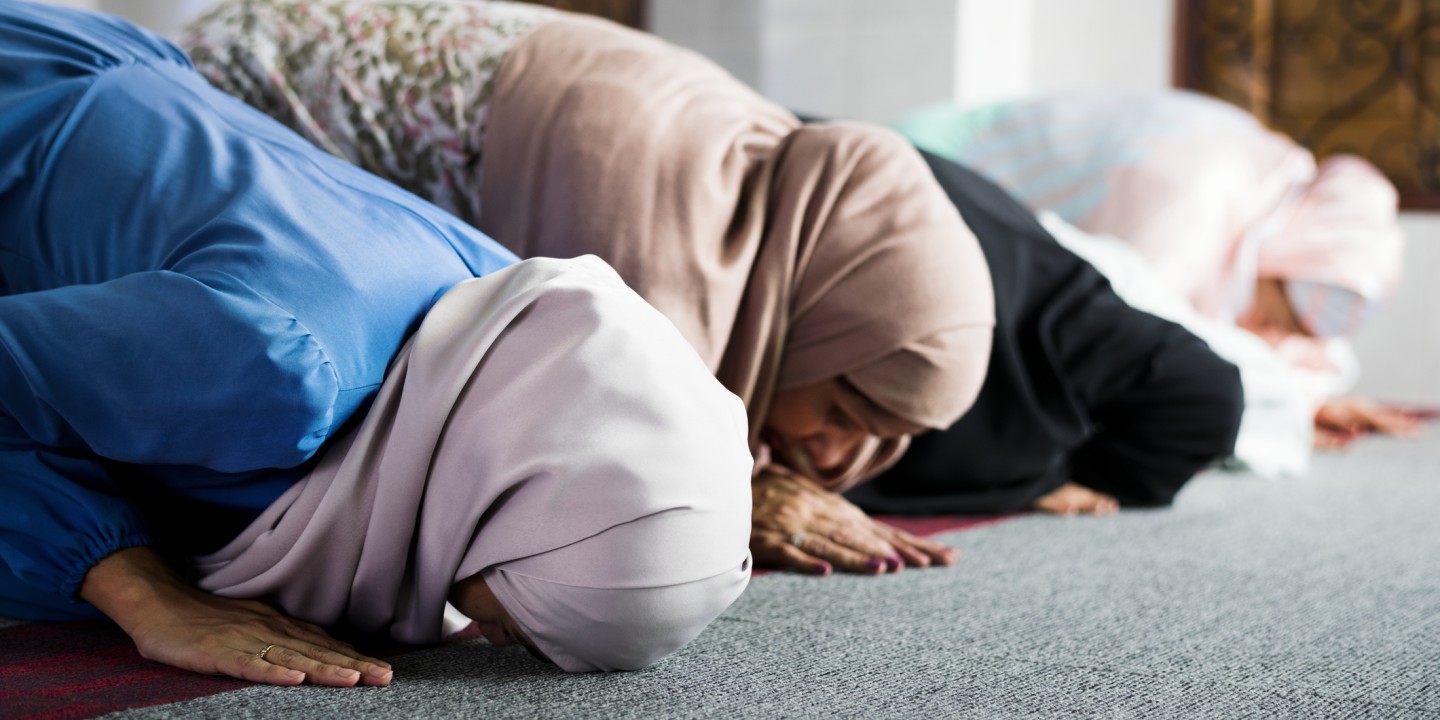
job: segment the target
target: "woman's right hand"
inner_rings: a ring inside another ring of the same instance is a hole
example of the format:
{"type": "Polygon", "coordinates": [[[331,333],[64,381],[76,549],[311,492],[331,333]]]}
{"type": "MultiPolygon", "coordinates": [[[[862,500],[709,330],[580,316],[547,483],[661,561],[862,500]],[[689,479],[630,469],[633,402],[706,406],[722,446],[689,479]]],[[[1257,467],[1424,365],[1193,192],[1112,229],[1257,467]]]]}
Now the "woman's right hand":
{"type": "Polygon", "coordinates": [[[839,494],[825,490],[805,478],[775,469],[766,469],[752,482],[753,504],[751,550],[756,563],[827,576],[835,567],[843,571],[874,575],[898,571],[906,566],[952,565],[959,558],[958,550],[910,534],[874,520],[839,494]]]}
{"type": "Polygon", "coordinates": [[[388,663],[359,654],[355,649],[328,636],[321,628],[286,616],[263,603],[219,597],[186,584],[150,547],[131,547],[105,557],[88,571],[79,594],[117,623],[134,641],[142,657],[199,673],[224,675],[272,685],[297,685],[305,681],[326,686],[388,685],[394,675],[388,663]]]}
{"type": "Polygon", "coordinates": [[[1367,433],[1375,432],[1405,438],[1415,437],[1421,430],[1421,420],[1414,413],[1386,406],[1365,397],[1342,397],[1329,399],[1321,405],[1314,416],[1315,434],[1315,448],[1323,450],[1344,450],[1354,438],[1367,433]]]}

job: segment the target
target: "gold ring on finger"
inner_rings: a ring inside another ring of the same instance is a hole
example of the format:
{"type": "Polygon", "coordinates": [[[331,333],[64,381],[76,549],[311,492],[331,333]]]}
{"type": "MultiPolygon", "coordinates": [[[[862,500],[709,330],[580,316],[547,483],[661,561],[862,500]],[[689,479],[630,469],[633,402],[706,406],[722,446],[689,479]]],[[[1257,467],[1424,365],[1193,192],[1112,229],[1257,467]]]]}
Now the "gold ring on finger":
{"type": "Polygon", "coordinates": [[[275,647],[275,644],[267,644],[262,650],[255,654],[256,657],[262,660],[265,659],[268,652],[275,647]]]}

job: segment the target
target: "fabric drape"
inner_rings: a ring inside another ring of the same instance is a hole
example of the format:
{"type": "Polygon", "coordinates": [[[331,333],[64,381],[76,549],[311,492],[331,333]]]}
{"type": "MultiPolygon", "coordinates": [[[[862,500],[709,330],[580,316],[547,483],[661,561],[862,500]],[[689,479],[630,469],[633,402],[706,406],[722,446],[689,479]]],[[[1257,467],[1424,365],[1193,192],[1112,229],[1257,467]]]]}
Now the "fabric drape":
{"type": "Polygon", "coordinates": [[[225,548],[198,561],[202,588],[225,596],[273,598],[286,612],[324,626],[346,625],[406,642],[438,641],[446,598],[454,582],[484,571],[487,583],[537,647],[566,671],[628,669],[648,664],[690,640],[739,595],[748,580],[749,457],[743,408],[716,380],[666,319],[643,302],[602,262],[592,257],[571,260],[535,259],[457,286],[442,296],[396,360],[364,422],[327,449],[316,468],[225,548]]]}
{"type": "MultiPolygon", "coordinates": [[[[844,376],[872,401],[899,417],[929,427],[947,427],[973,402],[984,374],[993,323],[993,299],[984,260],[974,239],[913,148],[888,130],[854,124],[801,125],[793,115],[761,98],[704,58],[649,36],[596,20],[568,17],[538,26],[514,47],[497,75],[485,144],[482,229],[523,256],[597,254],[611,263],[627,282],[676,324],[721,381],[747,403],[751,448],[760,453],[759,435],[774,391],[844,376]]],[[[849,487],[877,471],[903,450],[904,440],[872,442],[852,466],[821,480],[833,488],[849,487]]]]}

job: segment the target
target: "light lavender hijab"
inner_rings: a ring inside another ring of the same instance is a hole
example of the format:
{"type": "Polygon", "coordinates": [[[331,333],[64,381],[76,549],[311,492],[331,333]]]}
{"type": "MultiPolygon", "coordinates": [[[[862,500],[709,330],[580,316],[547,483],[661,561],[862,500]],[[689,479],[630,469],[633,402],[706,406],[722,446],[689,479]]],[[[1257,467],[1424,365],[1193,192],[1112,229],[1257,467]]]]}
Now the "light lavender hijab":
{"type": "Polygon", "coordinates": [[[569,260],[531,259],[483,278],[462,282],[443,296],[396,359],[364,423],[328,447],[317,467],[224,549],[199,559],[203,588],[224,596],[268,598],[294,616],[323,625],[344,624],[411,643],[437,641],[451,584],[480,572],[506,609],[540,650],[566,671],[634,669],[656,661],[692,639],[739,595],[749,579],[750,456],[744,407],[713,375],[673,325],[636,295],[600,259],[588,256],[569,260]]]}

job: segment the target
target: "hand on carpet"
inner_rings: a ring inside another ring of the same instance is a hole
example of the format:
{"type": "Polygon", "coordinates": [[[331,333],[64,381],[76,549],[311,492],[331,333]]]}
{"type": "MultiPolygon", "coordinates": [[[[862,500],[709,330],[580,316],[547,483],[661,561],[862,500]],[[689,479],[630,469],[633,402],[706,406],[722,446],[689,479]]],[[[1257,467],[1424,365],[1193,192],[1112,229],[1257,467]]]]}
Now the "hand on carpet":
{"type": "Polygon", "coordinates": [[[1400,437],[1413,437],[1418,434],[1423,414],[1384,405],[1368,398],[1360,397],[1344,397],[1329,400],[1322,404],[1315,414],[1315,448],[1323,450],[1343,450],[1358,436],[1374,432],[1400,437]]]}
{"type": "Polygon", "coordinates": [[[357,684],[387,686],[394,677],[389,664],[366,656],[327,635],[321,628],[286,616],[260,602],[219,597],[188,585],[149,547],[133,547],[108,555],[88,571],[79,593],[118,624],[133,639],[142,657],[195,672],[222,675],[273,685],[297,685],[308,680],[312,684],[345,687],[357,684]]]}
{"type": "Polygon", "coordinates": [[[1083,514],[1090,515],[1106,515],[1113,514],[1119,510],[1118,501],[1113,497],[1095,491],[1075,483],[1067,483],[1031,503],[1031,509],[1042,512],[1066,516],[1083,514]]]}
{"type": "Polygon", "coordinates": [[[751,549],[756,563],[825,576],[837,568],[842,571],[874,575],[897,572],[907,566],[951,565],[958,559],[959,550],[918,537],[876,521],[840,495],[823,489],[806,479],[786,472],[766,470],[754,480],[751,549]]]}

